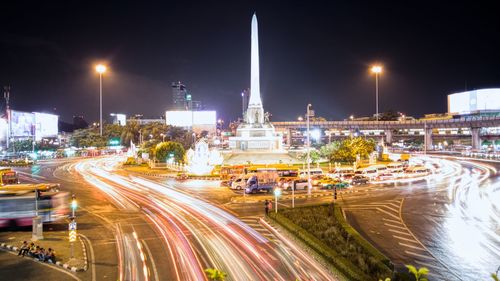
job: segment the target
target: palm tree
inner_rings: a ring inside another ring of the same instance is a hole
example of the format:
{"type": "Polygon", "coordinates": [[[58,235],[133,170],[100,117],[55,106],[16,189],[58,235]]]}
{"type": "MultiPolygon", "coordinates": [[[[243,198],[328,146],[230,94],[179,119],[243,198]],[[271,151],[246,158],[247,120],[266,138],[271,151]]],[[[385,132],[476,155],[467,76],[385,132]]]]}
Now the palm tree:
{"type": "Polygon", "coordinates": [[[428,280],[426,276],[429,272],[428,268],[422,267],[418,269],[414,266],[412,265],[406,265],[406,266],[411,274],[412,273],[415,277],[415,280],[418,281],[428,281],[428,280]]]}
{"type": "Polygon", "coordinates": [[[227,275],[227,273],[223,271],[213,268],[208,268],[204,270],[210,280],[219,281],[223,281],[226,279],[227,275]]]}

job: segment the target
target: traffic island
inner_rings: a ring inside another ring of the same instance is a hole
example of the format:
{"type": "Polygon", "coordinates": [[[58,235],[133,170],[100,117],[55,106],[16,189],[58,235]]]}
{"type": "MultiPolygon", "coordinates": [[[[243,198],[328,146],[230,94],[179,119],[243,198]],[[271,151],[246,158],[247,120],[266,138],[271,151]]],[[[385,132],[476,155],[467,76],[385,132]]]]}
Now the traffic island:
{"type": "MultiPolygon", "coordinates": [[[[81,271],[86,271],[88,268],[88,262],[86,249],[84,243],[80,237],[73,243],[73,250],[70,244],[67,230],[57,230],[62,227],[60,225],[56,225],[45,230],[43,234],[44,238],[43,240],[33,241],[36,246],[40,246],[47,250],[49,247],[55,251],[56,262],[54,265],[74,272],[81,271]]],[[[18,231],[4,231],[0,232],[0,249],[17,253],[22,245],[23,241],[27,241],[30,245],[32,237],[31,228],[28,229],[24,228],[18,231]]],[[[24,258],[32,258],[27,255],[24,258]]],[[[39,262],[39,259],[33,258],[37,261],[39,262]]]]}
{"type": "Polygon", "coordinates": [[[281,226],[304,243],[327,261],[350,280],[384,280],[389,277],[394,277],[394,268],[389,259],[376,249],[352,228],[346,221],[339,206],[330,204],[281,209],[278,213],[272,212],[268,215],[270,219],[281,226]]]}

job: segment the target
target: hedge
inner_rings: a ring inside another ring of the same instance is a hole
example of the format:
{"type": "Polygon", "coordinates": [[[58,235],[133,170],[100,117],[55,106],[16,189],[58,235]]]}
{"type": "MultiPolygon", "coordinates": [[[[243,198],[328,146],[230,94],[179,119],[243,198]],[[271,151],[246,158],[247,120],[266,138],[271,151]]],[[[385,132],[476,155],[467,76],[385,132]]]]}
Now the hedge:
{"type": "Polygon", "coordinates": [[[337,205],[332,209],[330,204],[322,204],[320,205],[300,207],[292,209],[282,209],[279,214],[272,213],[270,217],[304,242],[328,261],[341,272],[350,280],[378,280],[378,278],[384,279],[393,275],[393,266],[390,260],[368,242],[353,228],[347,223],[343,216],[341,207],[337,205]],[[303,226],[310,228],[307,231],[303,226]]]}
{"type": "Polygon", "coordinates": [[[319,254],[329,262],[346,277],[350,280],[362,281],[371,279],[354,265],[320,240],[301,227],[297,225],[279,213],[270,213],[270,218],[272,219],[282,226],[301,240],[307,245],[319,254]]]}

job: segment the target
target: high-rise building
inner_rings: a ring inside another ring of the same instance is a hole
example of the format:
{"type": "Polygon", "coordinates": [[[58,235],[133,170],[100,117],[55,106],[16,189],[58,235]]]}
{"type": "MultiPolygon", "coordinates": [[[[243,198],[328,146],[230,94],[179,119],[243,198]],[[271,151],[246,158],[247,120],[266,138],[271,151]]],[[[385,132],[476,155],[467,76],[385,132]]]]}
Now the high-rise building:
{"type": "Polygon", "coordinates": [[[172,92],[173,106],[173,110],[186,110],[187,108],[187,91],[185,85],[183,84],[179,81],[180,82],[173,82],[172,85],[172,92]]]}

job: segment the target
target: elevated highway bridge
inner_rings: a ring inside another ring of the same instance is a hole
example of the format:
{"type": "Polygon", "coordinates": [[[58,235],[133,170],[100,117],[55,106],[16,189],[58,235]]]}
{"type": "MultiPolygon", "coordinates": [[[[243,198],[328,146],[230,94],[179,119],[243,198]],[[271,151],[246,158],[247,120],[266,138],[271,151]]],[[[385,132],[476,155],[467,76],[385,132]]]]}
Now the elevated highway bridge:
{"type": "MultiPolygon", "coordinates": [[[[500,116],[475,116],[473,117],[467,117],[439,120],[427,120],[423,119],[415,120],[389,121],[310,121],[310,130],[320,130],[322,136],[326,136],[329,138],[340,138],[359,134],[374,137],[384,138],[385,142],[391,144],[396,138],[407,137],[423,137],[428,150],[433,148],[433,139],[446,138],[462,138],[470,137],[473,149],[480,149],[481,143],[481,139],[500,139],[500,116]]],[[[299,131],[305,131],[308,124],[304,121],[291,121],[289,122],[272,122],[278,132],[282,132],[286,138],[287,145],[291,145],[293,136],[299,131]]]]}

